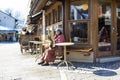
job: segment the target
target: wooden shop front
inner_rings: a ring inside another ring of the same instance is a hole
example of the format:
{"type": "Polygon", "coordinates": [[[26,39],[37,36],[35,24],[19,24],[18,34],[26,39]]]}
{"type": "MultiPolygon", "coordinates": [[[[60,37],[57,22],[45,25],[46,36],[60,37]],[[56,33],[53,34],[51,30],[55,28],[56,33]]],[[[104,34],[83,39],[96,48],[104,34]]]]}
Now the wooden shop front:
{"type": "MultiPolygon", "coordinates": [[[[48,35],[52,37],[53,38],[56,29],[61,29],[65,35],[66,41],[73,42],[75,43],[75,45],[67,48],[72,49],[78,49],[76,50],[83,49],[92,48],[92,50],[90,53],[90,55],[86,56],[80,52],[70,52],[69,56],[68,54],[70,60],[75,61],[91,62],[95,62],[99,61],[98,59],[102,57],[107,57],[112,56],[112,57],[120,55],[120,1],[118,0],[40,0],[40,1],[38,4],[37,1],[39,1],[39,0],[35,0],[31,5],[32,5],[30,12],[30,15],[32,15],[36,14],[42,10],[44,10],[44,11],[45,20],[45,37],[47,38],[48,35]],[[34,3],[37,3],[37,5],[38,6],[34,7],[36,4],[34,3]]],[[[40,27],[41,26],[43,25],[43,21],[41,19],[43,19],[44,17],[42,17],[37,21],[40,27]]],[[[42,29],[41,31],[44,29],[40,28],[42,29]]]]}

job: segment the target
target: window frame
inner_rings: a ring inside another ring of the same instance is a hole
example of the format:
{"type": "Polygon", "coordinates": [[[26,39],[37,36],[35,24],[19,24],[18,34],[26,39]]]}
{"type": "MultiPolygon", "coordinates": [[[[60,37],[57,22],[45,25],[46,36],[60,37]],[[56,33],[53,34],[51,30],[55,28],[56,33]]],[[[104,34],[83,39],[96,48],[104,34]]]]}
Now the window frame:
{"type": "MultiPolygon", "coordinates": [[[[90,13],[90,0],[86,0],[88,3],[88,19],[77,19],[80,20],[89,20],[91,18],[90,13]]],[[[71,12],[72,0],[70,0],[70,20],[75,20],[71,18],[72,14],[71,16],[71,12]]],[[[80,2],[82,3],[86,1],[81,0],[80,2]]],[[[76,1],[80,1],[78,0],[73,0],[76,1]]]]}
{"type": "Polygon", "coordinates": [[[70,40],[71,36],[70,33],[71,23],[77,22],[82,23],[83,22],[87,23],[88,27],[87,28],[87,42],[85,43],[76,43],[74,44],[79,45],[75,48],[80,47],[79,44],[83,46],[87,46],[91,44],[91,30],[90,32],[91,28],[90,30],[91,26],[90,27],[91,23],[90,25],[91,19],[91,14],[90,9],[91,11],[90,6],[90,0],[86,0],[88,3],[88,19],[79,19],[77,20],[71,19],[71,6],[72,4],[73,6],[72,1],[80,1],[82,3],[86,1],[80,0],[82,1],[78,0],[70,0],[70,12],[69,10],[70,16],[70,20],[68,20],[69,34],[68,35],[70,40]]]}
{"type": "MultiPolygon", "coordinates": [[[[69,30],[69,39],[72,39],[71,38],[71,32],[70,34],[71,28],[71,23],[77,22],[80,23],[87,23],[88,27],[87,28],[87,42],[85,43],[81,43],[77,42],[74,44],[88,44],[86,45],[90,44],[90,20],[68,20],[69,30]]],[[[70,40],[70,41],[71,41],[72,40],[70,40]]]]}

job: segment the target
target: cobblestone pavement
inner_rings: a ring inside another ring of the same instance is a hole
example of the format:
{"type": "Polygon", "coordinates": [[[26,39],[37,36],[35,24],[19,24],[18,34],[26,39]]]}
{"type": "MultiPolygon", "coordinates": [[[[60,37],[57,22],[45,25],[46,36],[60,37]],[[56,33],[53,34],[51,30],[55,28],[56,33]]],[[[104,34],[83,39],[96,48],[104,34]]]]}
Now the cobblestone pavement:
{"type": "Polygon", "coordinates": [[[0,43],[0,80],[120,80],[120,61],[113,62],[109,63],[95,63],[97,64],[89,63],[77,63],[73,62],[73,63],[76,67],[76,69],[69,69],[69,70],[65,67],[60,67],[58,70],[56,66],[59,64],[55,63],[54,65],[46,66],[41,66],[36,64],[39,62],[35,62],[35,56],[37,55],[32,55],[28,53],[23,54],[22,55],[20,51],[19,44],[17,43],[0,43]]]}
{"type": "Polygon", "coordinates": [[[86,63],[74,63],[77,67],[78,68],[74,70],[70,70],[68,71],[69,70],[64,70],[64,74],[66,75],[68,80],[120,80],[120,63],[118,60],[117,62],[105,63],[102,64],[98,63],[94,64],[86,63]]]}

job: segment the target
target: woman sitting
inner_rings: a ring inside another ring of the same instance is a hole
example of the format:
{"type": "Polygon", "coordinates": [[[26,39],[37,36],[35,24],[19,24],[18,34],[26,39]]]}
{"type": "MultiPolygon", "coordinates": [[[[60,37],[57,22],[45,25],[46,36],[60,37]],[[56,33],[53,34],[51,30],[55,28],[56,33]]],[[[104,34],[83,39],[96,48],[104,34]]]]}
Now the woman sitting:
{"type": "Polygon", "coordinates": [[[56,34],[54,38],[54,42],[56,43],[65,42],[65,38],[61,31],[61,30],[58,29],[56,32],[56,34]]]}
{"type": "Polygon", "coordinates": [[[37,63],[40,65],[41,63],[42,66],[46,66],[49,65],[49,62],[54,62],[55,58],[55,51],[53,47],[53,41],[49,40],[48,40],[46,45],[45,43],[45,47],[47,47],[43,54],[43,56],[41,58],[41,62],[37,63]]]}
{"type": "MultiPolygon", "coordinates": [[[[53,42],[51,38],[49,38],[48,45],[45,45],[45,48],[47,46],[48,47],[44,52],[42,57],[41,58],[41,62],[37,64],[40,64],[38,65],[42,64],[42,66],[46,66],[49,65],[49,62],[54,62],[55,58],[55,51],[59,50],[60,53],[63,47],[57,47],[57,45],[54,49],[53,44],[53,42]]],[[[65,42],[65,40],[64,36],[60,30],[57,30],[56,33],[54,40],[55,43],[65,42]]]]}
{"type": "MultiPolygon", "coordinates": [[[[62,32],[60,32],[62,31],[58,29],[56,32],[56,34],[54,38],[55,45],[57,43],[65,42],[65,38],[62,32]]],[[[64,56],[63,55],[63,46],[55,46],[55,52],[56,56],[60,56],[61,57],[62,56],[61,60],[62,59],[63,59],[64,56]]]]}

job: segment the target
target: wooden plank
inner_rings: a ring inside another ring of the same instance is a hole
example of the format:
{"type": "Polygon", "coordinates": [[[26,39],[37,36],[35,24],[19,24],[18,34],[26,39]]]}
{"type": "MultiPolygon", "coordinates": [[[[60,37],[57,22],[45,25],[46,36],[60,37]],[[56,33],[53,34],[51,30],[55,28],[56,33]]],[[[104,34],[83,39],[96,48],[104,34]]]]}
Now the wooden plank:
{"type": "Polygon", "coordinates": [[[83,53],[92,51],[94,49],[90,48],[88,49],[79,49],[67,50],[67,52],[83,52],[83,53]]]}
{"type": "Polygon", "coordinates": [[[52,5],[48,10],[47,8],[45,15],[46,15],[52,12],[54,9],[57,10],[57,7],[62,5],[62,3],[58,1],[52,5]]]}

